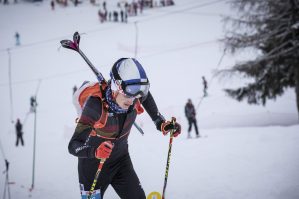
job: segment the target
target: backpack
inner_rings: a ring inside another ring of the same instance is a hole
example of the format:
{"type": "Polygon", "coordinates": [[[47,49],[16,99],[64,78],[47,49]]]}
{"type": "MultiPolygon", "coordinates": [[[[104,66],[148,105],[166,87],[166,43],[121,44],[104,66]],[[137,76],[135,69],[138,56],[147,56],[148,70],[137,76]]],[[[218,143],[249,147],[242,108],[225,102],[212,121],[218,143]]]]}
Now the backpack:
{"type": "MultiPolygon", "coordinates": [[[[83,106],[84,108],[86,101],[87,103],[88,98],[92,96],[101,98],[102,103],[102,113],[101,117],[96,123],[93,127],[100,128],[104,127],[107,121],[108,115],[108,107],[109,107],[103,96],[103,92],[106,88],[108,84],[101,84],[98,82],[94,82],[84,81],[80,88],[76,90],[76,91],[73,96],[73,103],[76,109],[78,118],[77,116],[76,122],[81,117],[83,106]]],[[[144,112],[144,110],[140,103],[139,99],[138,99],[134,107],[138,115],[144,112]]]]}

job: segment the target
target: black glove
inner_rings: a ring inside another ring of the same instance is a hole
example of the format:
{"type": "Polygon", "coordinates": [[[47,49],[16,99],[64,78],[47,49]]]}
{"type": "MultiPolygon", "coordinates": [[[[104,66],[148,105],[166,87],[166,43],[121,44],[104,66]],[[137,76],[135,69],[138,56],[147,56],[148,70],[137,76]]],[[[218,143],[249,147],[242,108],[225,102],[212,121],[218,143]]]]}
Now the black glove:
{"type": "Polygon", "coordinates": [[[161,116],[161,117],[157,119],[155,123],[156,123],[156,128],[162,132],[164,136],[165,135],[166,135],[171,131],[173,131],[173,136],[176,137],[181,133],[181,125],[178,123],[174,121],[176,120],[173,116],[174,123],[174,125],[172,121],[166,121],[162,115],[161,116]]]}

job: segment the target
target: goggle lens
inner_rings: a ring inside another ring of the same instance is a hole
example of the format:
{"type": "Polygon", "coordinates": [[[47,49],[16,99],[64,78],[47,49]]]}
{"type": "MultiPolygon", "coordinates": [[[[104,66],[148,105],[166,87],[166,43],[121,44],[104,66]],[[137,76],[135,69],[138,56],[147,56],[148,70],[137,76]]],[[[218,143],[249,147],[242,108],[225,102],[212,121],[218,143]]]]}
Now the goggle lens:
{"type": "Polygon", "coordinates": [[[149,90],[150,85],[147,83],[143,83],[125,84],[124,82],[114,81],[113,79],[111,86],[112,90],[117,90],[123,93],[129,97],[139,98],[147,95],[149,90]]]}
{"type": "Polygon", "coordinates": [[[146,96],[149,90],[149,84],[131,84],[133,85],[129,85],[125,86],[125,88],[124,93],[129,96],[132,96],[138,98],[144,96],[146,96]]]}

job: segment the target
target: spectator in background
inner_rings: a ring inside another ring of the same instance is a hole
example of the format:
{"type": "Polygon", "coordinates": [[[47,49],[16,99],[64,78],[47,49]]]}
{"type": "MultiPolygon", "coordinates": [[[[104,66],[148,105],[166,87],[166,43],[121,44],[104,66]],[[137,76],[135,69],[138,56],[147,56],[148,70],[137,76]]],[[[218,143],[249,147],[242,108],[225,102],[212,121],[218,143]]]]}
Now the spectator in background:
{"type": "Polygon", "coordinates": [[[105,13],[100,10],[102,9],[99,9],[98,14],[100,22],[103,23],[105,20],[105,13]]]}
{"type": "Polygon", "coordinates": [[[36,99],[33,95],[30,99],[30,112],[35,112],[36,111],[37,101],[36,103],[36,99]]]}
{"type": "Polygon", "coordinates": [[[204,96],[205,98],[208,94],[207,91],[208,87],[207,82],[204,76],[202,76],[203,90],[204,96]]]}
{"type": "Polygon", "coordinates": [[[128,21],[128,13],[125,9],[124,14],[124,22],[127,23],[128,21]]]}
{"type": "Polygon", "coordinates": [[[192,102],[191,99],[188,99],[188,101],[185,106],[185,115],[187,118],[189,124],[188,133],[188,138],[192,138],[191,137],[190,133],[192,129],[192,125],[194,125],[196,134],[197,139],[198,138],[200,137],[197,125],[196,116],[196,111],[192,102]]]}
{"type": "Polygon", "coordinates": [[[51,9],[54,10],[55,10],[55,4],[54,0],[52,0],[50,4],[51,4],[51,9]]]}
{"type": "Polygon", "coordinates": [[[108,20],[111,21],[112,21],[111,16],[112,18],[112,13],[110,12],[108,12],[108,20]]]}
{"type": "Polygon", "coordinates": [[[140,13],[141,15],[143,13],[144,1],[145,0],[139,0],[138,3],[139,3],[140,13]]]}
{"type": "Polygon", "coordinates": [[[125,11],[127,13],[128,13],[130,9],[130,7],[128,3],[126,1],[124,5],[125,11]]]}
{"type": "Polygon", "coordinates": [[[20,35],[17,31],[15,34],[16,44],[16,46],[19,46],[20,44],[20,35]]]}
{"type": "Polygon", "coordinates": [[[125,14],[122,8],[120,11],[121,22],[125,22],[125,15],[124,17],[125,14]]]}
{"type": "Polygon", "coordinates": [[[16,130],[16,135],[17,137],[16,142],[16,146],[18,146],[19,142],[20,141],[22,145],[23,146],[24,146],[23,133],[22,129],[22,125],[19,118],[18,120],[17,118],[17,122],[15,126],[16,130]]]}
{"type": "Polygon", "coordinates": [[[106,10],[107,10],[106,5],[106,1],[104,1],[102,5],[103,5],[103,9],[106,10]]]}
{"type": "Polygon", "coordinates": [[[114,22],[118,22],[118,12],[117,11],[113,11],[113,20],[114,22]]]}
{"type": "Polygon", "coordinates": [[[137,16],[137,12],[138,6],[137,2],[133,1],[132,4],[133,4],[133,8],[134,16],[137,16]]]}

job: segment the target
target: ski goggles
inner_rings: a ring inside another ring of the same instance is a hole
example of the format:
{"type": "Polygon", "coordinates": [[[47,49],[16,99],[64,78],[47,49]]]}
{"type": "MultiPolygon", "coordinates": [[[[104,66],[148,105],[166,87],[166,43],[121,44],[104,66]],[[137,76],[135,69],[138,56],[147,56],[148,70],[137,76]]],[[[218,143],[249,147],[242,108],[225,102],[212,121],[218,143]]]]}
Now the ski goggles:
{"type": "Polygon", "coordinates": [[[118,91],[123,93],[124,94],[129,97],[139,98],[147,95],[149,90],[150,85],[148,81],[144,82],[138,81],[128,81],[114,80],[112,79],[111,87],[113,91],[114,90],[116,90],[112,88],[115,87],[118,91]]]}

